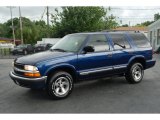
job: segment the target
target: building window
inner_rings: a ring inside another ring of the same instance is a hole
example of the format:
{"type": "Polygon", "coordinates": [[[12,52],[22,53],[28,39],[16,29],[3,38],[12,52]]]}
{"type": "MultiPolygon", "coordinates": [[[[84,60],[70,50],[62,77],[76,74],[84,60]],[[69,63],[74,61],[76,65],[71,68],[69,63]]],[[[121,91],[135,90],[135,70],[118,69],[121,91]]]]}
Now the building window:
{"type": "Polygon", "coordinates": [[[160,29],[158,29],[157,32],[157,45],[160,45],[160,29]]]}

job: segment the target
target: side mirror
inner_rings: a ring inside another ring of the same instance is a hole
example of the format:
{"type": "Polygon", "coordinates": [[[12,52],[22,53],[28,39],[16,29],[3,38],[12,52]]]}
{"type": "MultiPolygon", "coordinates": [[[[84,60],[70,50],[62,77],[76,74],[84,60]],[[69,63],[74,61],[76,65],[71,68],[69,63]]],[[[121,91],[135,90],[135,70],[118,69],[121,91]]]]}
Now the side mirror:
{"type": "Polygon", "coordinates": [[[86,54],[88,52],[94,52],[94,48],[91,46],[85,46],[83,49],[83,53],[86,54]]]}

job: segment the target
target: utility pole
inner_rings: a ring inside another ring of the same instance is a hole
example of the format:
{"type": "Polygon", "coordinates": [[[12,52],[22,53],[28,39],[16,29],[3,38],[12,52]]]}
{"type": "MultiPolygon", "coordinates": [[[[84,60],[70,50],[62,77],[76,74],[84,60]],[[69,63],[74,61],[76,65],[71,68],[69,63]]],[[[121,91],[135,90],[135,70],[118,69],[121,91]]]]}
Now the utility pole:
{"type": "MultiPolygon", "coordinates": [[[[47,16],[47,23],[48,29],[49,31],[49,7],[47,5],[47,14],[46,12],[47,16]]],[[[49,32],[48,32],[47,36],[49,39],[49,32]]]]}
{"type": "Polygon", "coordinates": [[[10,6],[9,9],[10,7],[11,20],[12,24],[11,28],[12,28],[13,42],[14,46],[15,44],[15,30],[13,21],[12,14],[12,8],[14,7],[10,6]]]}
{"type": "Polygon", "coordinates": [[[20,25],[21,37],[21,44],[24,44],[23,37],[23,30],[22,23],[21,10],[19,5],[19,19],[20,25]]]}
{"type": "Polygon", "coordinates": [[[47,14],[46,12],[47,16],[47,24],[49,28],[49,7],[47,5],[47,14]]]}

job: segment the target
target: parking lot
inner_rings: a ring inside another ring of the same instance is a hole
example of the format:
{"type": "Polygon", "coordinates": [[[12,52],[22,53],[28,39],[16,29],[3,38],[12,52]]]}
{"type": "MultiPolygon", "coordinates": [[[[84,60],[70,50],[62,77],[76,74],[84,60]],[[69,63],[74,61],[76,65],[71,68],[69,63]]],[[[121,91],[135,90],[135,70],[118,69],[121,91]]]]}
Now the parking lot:
{"type": "Polygon", "coordinates": [[[160,113],[160,68],[159,70],[160,62],[160,55],[153,56],[157,59],[156,67],[146,70],[143,81],[139,84],[132,85],[126,82],[124,77],[110,78],[99,80],[89,81],[76,84],[74,89],[71,95],[67,99],[61,100],[52,100],[49,98],[44,90],[39,90],[33,91],[29,89],[20,87],[14,84],[10,78],[8,74],[12,68],[11,63],[14,59],[0,59],[0,113],[160,113]]]}

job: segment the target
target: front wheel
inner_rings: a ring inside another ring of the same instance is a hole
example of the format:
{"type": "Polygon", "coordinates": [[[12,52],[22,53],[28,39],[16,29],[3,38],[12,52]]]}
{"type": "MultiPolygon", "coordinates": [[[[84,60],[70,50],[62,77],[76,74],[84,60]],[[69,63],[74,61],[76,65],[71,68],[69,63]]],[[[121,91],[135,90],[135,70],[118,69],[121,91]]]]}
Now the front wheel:
{"type": "Polygon", "coordinates": [[[51,98],[56,99],[62,99],[68,97],[71,93],[73,89],[73,79],[72,77],[69,73],[61,71],[56,73],[51,77],[51,79],[49,81],[47,88],[47,90],[50,97],[51,95],[51,98]]]}
{"type": "Polygon", "coordinates": [[[127,81],[132,84],[138,83],[142,81],[144,75],[144,71],[143,67],[141,63],[135,63],[131,65],[129,69],[126,73],[125,76],[127,81]]]}

